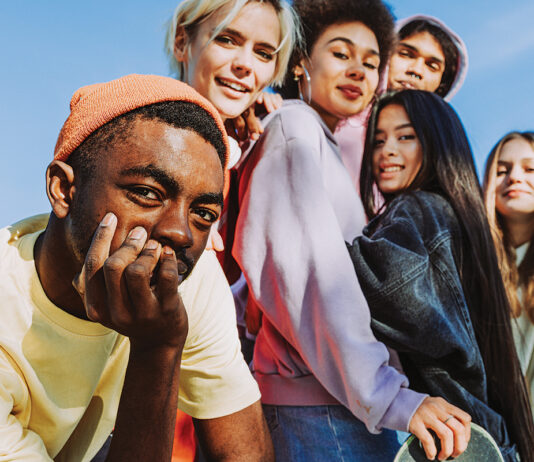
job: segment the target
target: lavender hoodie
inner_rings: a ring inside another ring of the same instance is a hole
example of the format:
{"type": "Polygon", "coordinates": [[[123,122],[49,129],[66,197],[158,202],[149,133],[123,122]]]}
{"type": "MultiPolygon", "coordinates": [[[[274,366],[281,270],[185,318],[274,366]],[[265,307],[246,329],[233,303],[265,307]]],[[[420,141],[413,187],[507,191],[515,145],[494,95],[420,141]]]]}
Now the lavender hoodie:
{"type": "Polygon", "coordinates": [[[426,395],[409,390],[407,378],[388,364],[389,354],[385,346],[374,338],[370,326],[370,314],[345,244],[361,233],[365,220],[363,207],[339,154],[333,135],[315,111],[303,102],[291,100],[264,120],[265,131],[238,170],[240,177],[240,211],[236,226],[233,254],[247,281],[251,298],[264,315],[254,351],[253,370],[261,390],[263,403],[278,405],[307,405],[340,404],[346,407],[374,433],[384,427],[406,431],[411,417],[426,395]]]}

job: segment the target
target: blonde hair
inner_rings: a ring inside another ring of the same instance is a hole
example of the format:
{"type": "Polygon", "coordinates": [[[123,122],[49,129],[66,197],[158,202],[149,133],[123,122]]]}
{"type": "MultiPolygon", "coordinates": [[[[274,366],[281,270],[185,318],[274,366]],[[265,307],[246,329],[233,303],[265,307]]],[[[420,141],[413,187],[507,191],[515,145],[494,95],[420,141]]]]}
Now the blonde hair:
{"type": "Polygon", "coordinates": [[[185,71],[184,63],[177,61],[174,55],[174,47],[177,28],[180,26],[184,28],[189,38],[193,37],[198,26],[208,17],[221,8],[232,5],[229,12],[213,32],[210,41],[229,25],[247,3],[255,1],[272,5],[277,13],[281,32],[281,40],[276,52],[276,67],[271,83],[278,86],[282,84],[293,49],[296,43],[300,42],[300,29],[298,19],[291,6],[284,0],[184,0],[177,7],[172,17],[168,22],[164,48],[169,60],[171,71],[179,80],[183,80],[185,71]]]}
{"type": "Polygon", "coordinates": [[[511,140],[524,140],[534,149],[534,132],[521,132],[515,131],[507,134],[497,142],[491,151],[486,162],[483,184],[485,205],[492,236],[496,249],[500,268],[512,311],[514,316],[519,316],[522,310],[526,312],[530,320],[534,323],[534,234],[531,239],[530,244],[524,259],[518,268],[516,261],[516,253],[506,229],[504,217],[500,215],[496,209],[496,190],[498,162],[504,145],[511,140]],[[517,290],[520,286],[524,292],[520,301],[517,290]]]}

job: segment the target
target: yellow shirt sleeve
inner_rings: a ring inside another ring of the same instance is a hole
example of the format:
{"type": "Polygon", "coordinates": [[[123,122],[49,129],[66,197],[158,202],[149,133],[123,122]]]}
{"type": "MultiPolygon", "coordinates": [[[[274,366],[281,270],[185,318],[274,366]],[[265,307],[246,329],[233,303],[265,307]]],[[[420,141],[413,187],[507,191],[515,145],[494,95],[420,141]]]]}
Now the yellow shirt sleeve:
{"type": "Polygon", "coordinates": [[[29,394],[25,384],[8,359],[4,352],[0,351],[0,461],[16,461],[35,462],[52,461],[48,454],[43,442],[37,434],[26,428],[29,417],[29,394]]]}
{"type": "Polygon", "coordinates": [[[196,418],[205,419],[220,417],[237,412],[257,401],[260,397],[259,389],[242,356],[237,330],[235,308],[233,298],[225,276],[213,251],[205,251],[189,278],[180,286],[179,290],[189,317],[189,332],[182,358],[180,377],[179,408],[196,418]]]}

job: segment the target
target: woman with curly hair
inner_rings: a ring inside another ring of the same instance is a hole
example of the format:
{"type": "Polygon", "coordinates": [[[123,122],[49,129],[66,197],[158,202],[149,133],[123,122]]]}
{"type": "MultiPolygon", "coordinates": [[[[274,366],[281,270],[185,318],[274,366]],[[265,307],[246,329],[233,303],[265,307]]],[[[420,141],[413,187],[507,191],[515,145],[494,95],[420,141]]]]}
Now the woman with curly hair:
{"type": "Polygon", "coordinates": [[[484,180],[484,199],[500,266],[512,311],[512,326],[517,351],[530,393],[531,407],[534,414],[534,193],[534,131],[519,132],[515,131],[507,134],[497,142],[487,159],[484,180]]]}
{"type": "Polygon", "coordinates": [[[301,20],[306,44],[293,54],[283,90],[285,98],[301,96],[301,100],[286,100],[283,107],[264,119],[265,131],[237,167],[239,214],[236,221],[233,245],[225,243],[242,271],[248,292],[247,325],[258,333],[253,358],[253,370],[260,387],[264,408],[278,461],[391,461],[399,446],[396,433],[388,429],[411,431],[420,437],[430,457],[436,457],[437,451],[428,428],[433,429],[442,440],[441,458],[459,454],[467,444],[469,415],[439,398],[432,398],[409,389],[406,377],[391,365],[389,351],[372,335],[368,308],[344,243],[360,233],[365,223],[363,208],[332,134],[338,122],[367,108],[371,102],[394,41],[394,23],[388,8],[379,0],[295,0],[293,5],[301,20]]]}

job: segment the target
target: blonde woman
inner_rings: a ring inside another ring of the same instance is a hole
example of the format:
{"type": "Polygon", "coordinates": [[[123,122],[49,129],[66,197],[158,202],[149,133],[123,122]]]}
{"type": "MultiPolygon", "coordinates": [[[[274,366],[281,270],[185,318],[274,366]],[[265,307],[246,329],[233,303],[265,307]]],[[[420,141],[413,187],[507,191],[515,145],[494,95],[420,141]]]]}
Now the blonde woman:
{"type": "MultiPolygon", "coordinates": [[[[298,37],[297,20],[289,4],[283,0],[185,0],[178,5],[169,23],[165,41],[165,49],[169,59],[171,70],[178,79],[187,83],[212,102],[225,121],[236,120],[236,125],[228,124],[230,136],[236,138],[243,124],[247,124],[252,138],[257,138],[262,130],[250,107],[257,103],[263,105],[268,113],[282,105],[280,96],[261,92],[270,85],[281,85],[293,47],[298,37]],[[242,114],[246,117],[245,122],[241,118],[242,114]]],[[[232,142],[231,168],[238,160],[241,154],[236,142],[232,142]]]]}
{"type": "Polygon", "coordinates": [[[485,202],[489,219],[503,277],[512,309],[514,337],[517,351],[530,393],[531,407],[534,413],[534,273],[534,131],[519,132],[514,131],[501,138],[492,150],[487,160],[484,181],[485,202]]]}

